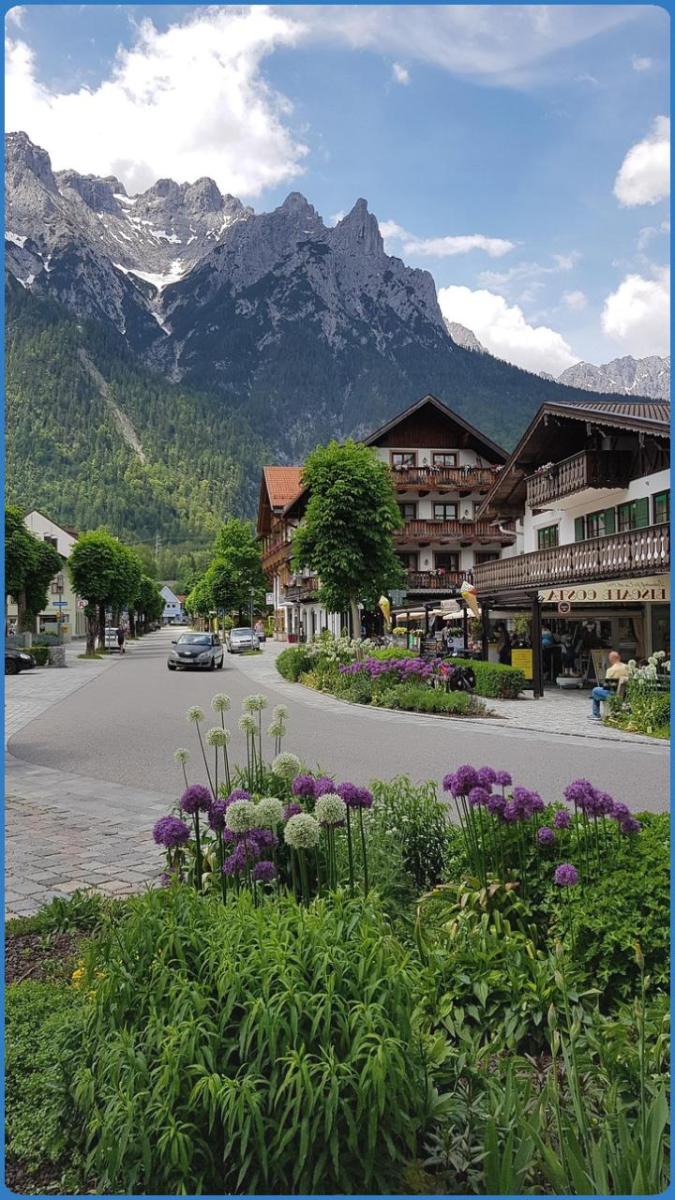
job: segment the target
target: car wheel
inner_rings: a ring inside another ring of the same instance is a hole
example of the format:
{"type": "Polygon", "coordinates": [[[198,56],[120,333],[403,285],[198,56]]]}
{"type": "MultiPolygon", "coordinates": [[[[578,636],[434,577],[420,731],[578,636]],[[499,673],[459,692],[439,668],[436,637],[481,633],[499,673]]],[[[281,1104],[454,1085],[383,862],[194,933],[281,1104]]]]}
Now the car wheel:
{"type": "Polygon", "coordinates": [[[176,668],[174,664],[168,663],[167,662],[167,666],[170,671],[174,671],[176,668]]]}
{"type": "Polygon", "coordinates": [[[5,675],[15,675],[19,673],[19,668],[15,660],[5,660],[5,675]]]}
{"type": "Polygon", "coordinates": [[[210,660],[208,669],[211,671],[215,670],[215,656],[212,656],[211,660],[210,660]]]}

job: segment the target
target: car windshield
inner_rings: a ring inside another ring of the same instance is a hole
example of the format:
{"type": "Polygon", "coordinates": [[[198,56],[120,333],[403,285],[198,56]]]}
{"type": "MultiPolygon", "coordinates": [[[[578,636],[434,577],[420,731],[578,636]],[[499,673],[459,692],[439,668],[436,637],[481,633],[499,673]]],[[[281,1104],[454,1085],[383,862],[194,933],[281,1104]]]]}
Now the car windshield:
{"type": "Polygon", "coordinates": [[[250,627],[248,628],[237,628],[233,629],[231,635],[240,636],[252,636],[253,631],[250,627]]]}
{"type": "Polygon", "coordinates": [[[178,644],[210,645],[210,635],[204,634],[188,634],[186,635],[182,635],[178,640],[178,644]]]}

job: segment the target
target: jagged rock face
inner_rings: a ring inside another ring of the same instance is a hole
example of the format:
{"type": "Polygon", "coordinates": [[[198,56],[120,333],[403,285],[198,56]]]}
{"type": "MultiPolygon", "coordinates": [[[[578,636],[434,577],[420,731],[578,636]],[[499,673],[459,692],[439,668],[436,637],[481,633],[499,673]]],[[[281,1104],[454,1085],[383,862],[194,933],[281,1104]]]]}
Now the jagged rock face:
{"type": "Polygon", "coordinates": [[[452,339],[456,344],[461,346],[476,353],[486,353],[485,347],[480,342],[472,331],[458,322],[452,322],[445,319],[446,328],[452,339]]]}
{"type": "Polygon", "coordinates": [[[631,356],[626,356],[598,366],[585,362],[581,362],[565,370],[557,379],[561,383],[586,390],[643,396],[665,400],[670,399],[670,357],[650,356],[637,360],[631,356]]]}

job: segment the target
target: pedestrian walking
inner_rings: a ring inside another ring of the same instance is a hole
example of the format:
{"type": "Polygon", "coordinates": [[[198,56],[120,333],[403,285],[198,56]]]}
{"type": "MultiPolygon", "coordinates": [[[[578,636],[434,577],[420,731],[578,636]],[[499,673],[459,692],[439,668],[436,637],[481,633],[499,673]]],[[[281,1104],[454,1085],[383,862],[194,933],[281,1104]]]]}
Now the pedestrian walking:
{"type": "Polygon", "coordinates": [[[117,642],[120,654],[125,654],[125,632],[124,627],[120,625],[117,631],[117,642]]]}

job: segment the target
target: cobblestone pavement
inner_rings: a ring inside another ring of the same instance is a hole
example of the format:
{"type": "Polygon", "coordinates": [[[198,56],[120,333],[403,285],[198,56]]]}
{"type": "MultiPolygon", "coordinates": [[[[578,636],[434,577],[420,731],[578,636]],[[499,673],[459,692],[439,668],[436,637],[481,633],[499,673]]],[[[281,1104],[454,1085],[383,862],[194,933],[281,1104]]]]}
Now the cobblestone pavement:
{"type": "MultiPolygon", "coordinates": [[[[167,811],[167,801],[163,794],[80,777],[21,761],[5,754],[5,908],[7,918],[29,915],[56,897],[64,898],[81,888],[113,896],[129,894],[156,880],[162,864],[150,833],[155,820],[167,811]]],[[[93,662],[78,660],[83,643],[75,643],[67,648],[67,669],[36,668],[29,673],[6,678],[5,740],[105,671],[116,667],[117,656],[93,662]]]]}

